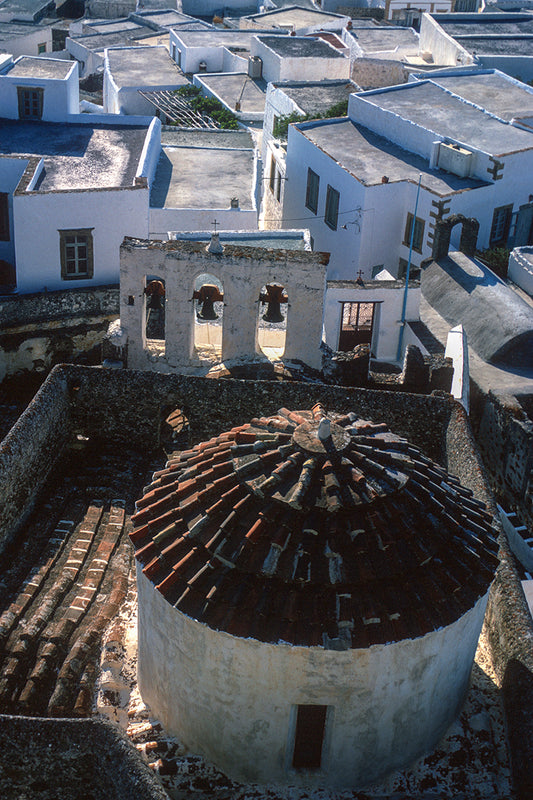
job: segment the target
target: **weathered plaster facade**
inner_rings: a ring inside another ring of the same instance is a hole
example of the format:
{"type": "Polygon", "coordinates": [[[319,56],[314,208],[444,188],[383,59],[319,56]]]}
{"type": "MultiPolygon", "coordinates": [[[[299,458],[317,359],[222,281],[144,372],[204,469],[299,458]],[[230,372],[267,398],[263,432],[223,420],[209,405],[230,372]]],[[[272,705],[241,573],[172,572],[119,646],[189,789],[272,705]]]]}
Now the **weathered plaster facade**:
{"type": "Polygon", "coordinates": [[[201,752],[232,775],[249,782],[287,782],[298,785],[364,786],[412,759],[433,746],[456,715],[468,687],[471,668],[488,597],[484,596],[466,615],[453,624],[418,639],[342,652],[241,639],[209,628],[174,609],[139,569],[137,575],[139,599],[139,651],[138,676],[141,693],[169,731],[176,733],[192,751],[201,752]],[[296,706],[302,704],[328,705],[325,740],[326,753],[322,770],[302,773],[291,768],[296,706]]]}
{"type": "Polygon", "coordinates": [[[270,283],[282,284],[288,294],[290,307],[288,314],[284,358],[304,360],[310,367],[319,368],[321,363],[322,308],[327,254],[225,245],[221,254],[207,252],[205,243],[172,241],[162,243],[126,238],[121,248],[121,286],[120,310],[121,326],[128,339],[128,367],[165,372],[182,370],[199,363],[194,350],[195,307],[191,301],[197,277],[205,272],[214,276],[223,284],[224,306],[221,360],[254,360],[259,352],[257,337],[257,302],[263,286],[270,283]],[[155,351],[146,338],[146,301],[144,292],[148,275],[165,282],[165,348],[155,351]]]}

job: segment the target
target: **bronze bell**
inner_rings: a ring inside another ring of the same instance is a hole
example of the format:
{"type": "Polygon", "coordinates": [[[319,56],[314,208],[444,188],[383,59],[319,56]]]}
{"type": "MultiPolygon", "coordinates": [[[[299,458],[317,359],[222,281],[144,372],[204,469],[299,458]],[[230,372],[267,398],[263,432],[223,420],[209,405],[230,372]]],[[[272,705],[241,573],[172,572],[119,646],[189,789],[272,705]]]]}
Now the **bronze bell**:
{"type": "Polygon", "coordinates": [[[283,322],[284,318],[281,312],[281,303],[287,304],[288,298],[282,286],[276,285],[266,285],[266,292],[261,294],[259,298],[263,305],[267,303],[267,309],[262,318],[267,322],[274,323],[278,323],[283,322]]]}
{"type": "Polygon", "coordinates": [[[214,309],[214,302],[223,300],[223,296],[216,285],[204,284],[201,288],[193,293],[193,299],[196,299],[201,304],[201,308],[197,310],[197,315],[198,319],[209,321],[219,319],[214,309]]]}
{"type": "Polygon", "coordinates": [[[165,290],[164,283],[159,280],[151,280],[147,285],[144,292],[147,297],[147,309],[154,310],[158,310],[162,309],[165,295],[165,290]]]}

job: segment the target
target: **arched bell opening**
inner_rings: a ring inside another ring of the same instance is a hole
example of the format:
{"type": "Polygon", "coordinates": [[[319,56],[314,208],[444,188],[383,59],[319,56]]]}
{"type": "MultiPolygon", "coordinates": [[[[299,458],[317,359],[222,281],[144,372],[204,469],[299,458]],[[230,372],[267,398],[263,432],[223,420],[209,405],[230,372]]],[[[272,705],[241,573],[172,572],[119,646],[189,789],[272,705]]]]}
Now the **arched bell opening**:
{"type": "Polygon", "coordinates": [[[154,275],[148,275],[145,277],[144,298],[144,329],[147,348],[164,352],[165,344],[166,289],[164,279],[154,275]]]}
{"type": "Polygon", "coordinates": [[[289,300],[286,289],[282,284],[275,282],[263,285],[258,300],[257,339],[259,350],[271,360],[277,360],[283,356],[285,349],[289,300]]]}
{"type": "Polygon", "coordinates": [[[192,300],[194,320],[194,348],[197,355],[203,360],[216,360],[221,358],[224,308],[224,291],[222,282],[214,275],[209,273],[202,273],[195,278],[192,300]]]}

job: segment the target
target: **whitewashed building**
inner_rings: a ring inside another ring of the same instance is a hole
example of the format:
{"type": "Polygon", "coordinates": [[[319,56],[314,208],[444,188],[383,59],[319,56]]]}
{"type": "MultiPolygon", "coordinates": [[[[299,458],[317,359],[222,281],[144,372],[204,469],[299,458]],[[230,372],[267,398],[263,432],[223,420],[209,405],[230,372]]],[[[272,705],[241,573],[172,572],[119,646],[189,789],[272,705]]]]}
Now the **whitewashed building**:
{"type": "Polygon", "coordinates": [[[162,147],[153,147],[153,173],[150,179],[150,216],[149,229],[151,238],[167,239],[169,231],[203,231],[213,229],[215,221],[222,230],[257,230],[260,193],[259,163],[252,138],[247,131],[207,130],[182,130],[167,128],[162,133],[162,147]]]}
{"type": "Polygon", "coordinates": [[[125,235],[139,232],[148,235],[149,207],[149,190],[148,186],[150,141],[160,148],[158,119],[148,128],[148,121],[130,125],[104,117],[103,122],[79,114],[77,123],[0,120],[0,200],[2,223],[0,258],[6,262],[4,283],[22,293],[118,283],[120,244],[125,235]]]}
{"type": "Polygon", "coordinates": [[[322,38],[290,36],[268,35],[260,34],[251,41],[251,57],[261,61],[261,77],[268,82],[276,82],[290,80],[311,81],[328,80],[350,80],[350,60],[338,49],[322,38]]]}
{"type": "MultiPolygon", "coordinates": [[[[295,124],[290,127],[286,163],[286,181],[283,208],[283,227],[293,227],[295,218],[310,229],[316,249],[332,253],[327,278],[338,279],[370,278],[384,267],[395,277],[404,274],[412,242],[412,264],[414,268],[435,252],[435,223],[447,219],[450,225],[472,218],[479,223],[478,249],[527,244],[531,221],[531,184],[529,178],[533,164],[533,145],[531,134],[495,117],[431,81],[351,95],[347,118],[295,124]]],[[[459,250],[459,239],[465,232],[465,226],[457,225],[452,231],[452,247],[459,250]]]]}
{"type": "MultiPolygon", "coordinates": [[[[322,316],[326,255],[305,250],[301,232],[286,233],[227,231],[206,241],[204,233],[197,242],[193,234],[177,235],[170,242],[150,242],[131,239],[125,240],[121,248],[120,304],[120,321],[121,335],[127,345],[127,364],[128,368],[165,372],[194,372],[207,364],[196,331],[197,320],[194,294],[205,284],[219,289],[217,300],[223,301],[217,363],[240,362],[249,363],[265,360],[259,339],[259,299],[266,285],[275,284],[282,287],[289,299],[283,359],[297,359],[316,369],[321,367],[322,316]],[[151,336],[149,322],[150,305],[146,290],[154,279],[164,287],[164,318],[157,336],[151,336]],[[197,285],[198,278],[203,278],[202,285],[197,285]]],[[[213,366],[213,358],[207,358],[208,368],[213,366]]]]}
{"type": "Polygon", "coordinates": [[[410,329],[406,323],[419,320],[419,309],[421,292],[419,280],[411,280],[405,292],[405,281],[392,280],[390,275],[384,271],[373,280],[357,281],[328,281],[324,305],[324,342],[333,351],[348,351],[360,344],[368,344],[371,356],[378,361],[393,363],[398,361],[398,349],[401,356],[407,344],[420,344],[411,336],[410,329]],[[400,343],[402,326],[404,331],[400,343]]]}
{"type": "MultiPolygon", "coordinates": [[[[257,34],[255,30],[227,30],[212,28],[208,30],[184,30],[180,28],[175,28],[170,33],[170,54],[184,73],[221,72],[247,72],[251,51],[251,45],[257,34]]],[[[281,34],[280,30],[271,32],[281,34]]]]}
{"type": "Polygon", "coordinates": [[[138,682],[141,695],[166,728],[192,752],[201,753],[232,778],[249,783],[360,789],[403,767],[433,747],[458,714],[466,694],[490,586],[497,564],[495,535],[483,505],[451,475],[411,446],[406,459],[407,441],[357,415],[328,413],[318,404],[310,411],[280,410],[275,417],[260,417],[198,445],[159,471],[137,504],[131,539],[136,551],[139,610],[138,682]],[[434,496],[438,496],[439,514],[434,514],[434,496]]]}
{"type": "Polygon", "coordinates": [[[150,115],[156,114],[154,105],[140,93],[161,90],[173,91],[189,83],[164,46],[113,48],[105,50],[104,82],[103,88],[104,112],[114,114],[150,115]]]}
{"type": "Polygon", "coordinates": [[[68,116],[79,113],[79,91],[78,66],[76,62],[35,56],[20,56],[14,60],[6,58],[0,71],[0,115],[6,119],[39,120],[57,122],[66,120],[68,116]]]}
{"type": "Polygon", "coordinates": [[[306,7],[296,5],[277,8],[258,14],[239,18],[234,21],[241,30],[251,28],[263,33],[266,28],[278,28],[300,36],[314,33],[320,31],[341,31],[352,22],[350,17],[343,14],[327,13],[318,8],[306,7]]]}

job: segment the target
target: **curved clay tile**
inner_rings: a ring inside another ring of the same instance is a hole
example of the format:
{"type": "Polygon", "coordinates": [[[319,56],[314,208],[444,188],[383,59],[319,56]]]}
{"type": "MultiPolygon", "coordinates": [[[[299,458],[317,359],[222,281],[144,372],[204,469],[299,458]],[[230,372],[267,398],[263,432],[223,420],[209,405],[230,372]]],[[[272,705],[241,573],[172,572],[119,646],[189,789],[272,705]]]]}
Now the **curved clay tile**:
{"type": "Polygon", "coordinates": [[[264,641],[339,649],[356,648],[417,637],[456,621],[486,593],[497,565],[495,532],[484,506],[452,476],[382,424],[361,420],[354,414],[328,416],[319,404],[310,411],[293,412],[282,408],[275,417],[256,419],[182,453],[157,474],[138,503],[131,538],[144,572],[172,606],[215,629],[264,641]]]}

